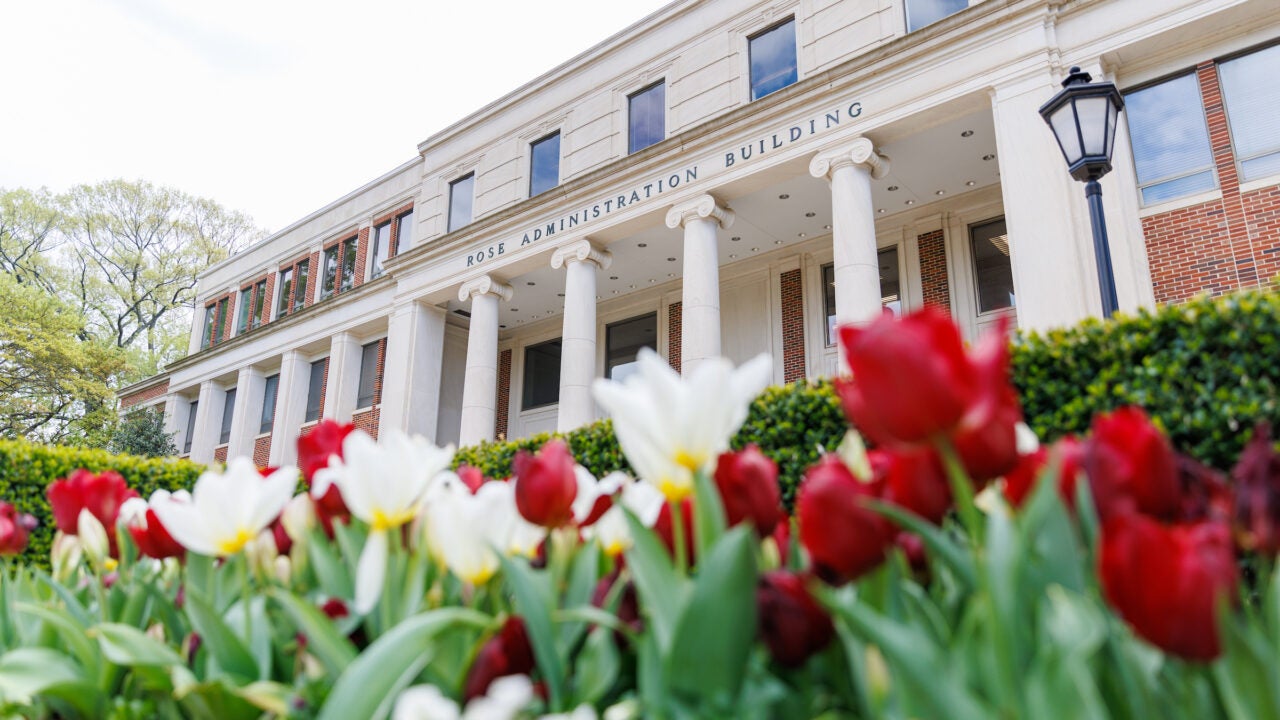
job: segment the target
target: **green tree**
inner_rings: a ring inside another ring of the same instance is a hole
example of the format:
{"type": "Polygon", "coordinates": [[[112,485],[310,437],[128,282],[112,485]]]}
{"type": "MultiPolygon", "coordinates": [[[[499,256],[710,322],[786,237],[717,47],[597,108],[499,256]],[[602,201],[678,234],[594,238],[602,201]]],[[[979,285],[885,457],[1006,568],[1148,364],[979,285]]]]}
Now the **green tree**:
{"type": "Polygon", "coordinates": [[[25,189],[7,190],[0,188],[0,271],[12,274],[17,282],[37,285],[50,292],[55,292],[58,284],[58,273],[50,255],[66,241],[59,229],[61,219],[56,200],[47,190],[30,191],[25,189]]]}
{"type": "Polygon", "coordinates": [[[158,409],[136,408],[127,412],[115,426],[108,447],[113,452],[148,457],[160,457],[176,455],[177,451],[172,435],[164,430],[164,413],[158,409]]]}

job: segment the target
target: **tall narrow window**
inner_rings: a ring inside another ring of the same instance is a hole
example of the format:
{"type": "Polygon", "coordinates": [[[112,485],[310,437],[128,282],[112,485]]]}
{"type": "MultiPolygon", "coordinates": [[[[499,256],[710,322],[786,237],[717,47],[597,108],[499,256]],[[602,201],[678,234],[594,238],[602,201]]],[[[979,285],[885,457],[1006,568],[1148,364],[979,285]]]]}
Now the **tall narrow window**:
{"type": "Polygon", "coordinates": [[[1125,94],[1125,110],[1134,157],[1137,179],[1143,203],[1148,205],[1212,189],[1217,185],[1213,157],[1197,77],[1193,74],[1188,74],[1125,94]]]}
{"type": "Polygon", "coordinates": [[[210,347],[213,342],[216,319],[216,305],[207,305],[205,309],[204,325],[202,334],[201,347],[203,349],[210,347]]]}
{"type": "Polygon", "coordinates": [[[324,250],[323,261],[321,297],[326,298],[333,295],[338,286],[339,260],[340,245],[335,245],[324,250]]]}
{"type": "Polygon", "coordinates": [[[279,374],[266,377],[264,387],[264,394],[260,419],[259,434],[271,433],[273,429],[278,392],[279,374]]]}
{"type": "Polygon", "coordinates": [[[628,153],[634,153],[658,142],[665,138],[665,81],[660,81],[629,96],[628,101],[629,123],[629,138],[628,153]]]}
{"type": "Polygon", "coordinates": [[[312,422],[319,419],[322,411],[322,403],[327,372],[328,357],[312,363],[310,367],[307,401],[304,416],[304,422],[312,422]]]}
{"type": "Polygon", "coordinates": [[[387,259],[391,244],[392,223],[389,221],[375,227],[373,231],[373,256],[371,278],[378,278],[383,272],[383,262],[387,259]]]}
{"type": "Polygon", "coordinates": [[[755,100],[795,83],[798,79],[795,22],[793,18],[750,37],[748,41],[750,64],[751,99],[755,100]]]}
{"type": "Polygon", "coordinates": [[[357,250],[358,239],[355,236],[344,241],[341,245],[342,261],[341,274],[340,291],[346,291],[351,289],[354,285],[356,268],[357,250]]]}
{"type": "Polygon", "coordinates": [[[1280,174],[1280,90],[1277,86],[1275,74],[1280,67],[1280,44],[1221,63],[1218,68],[1230,127],[1231,139],[1240,169],[1241,180],[1248,181],[1280,174]]]}
{"type": "MultiPolygon", "coordinates": [[[[899,316],[902,310],[901,303],[899,262],[897,246],[878,251],[879,276],[882,308],[899,316]]],[[[826,343],[829,347],[836,343],[836,329],[837,325],[835,280],[833,263],[822,266],[822,279],[824,310],[827,319],[826,328],[826,343]]]]}
{"type": "Polygon", "coordinates": [[[973,264],[978,297],[978,311],[982,313],[1016,306],[1009,246],[1005,220],[1001,218],[972,226],[970,232],[973,264]]]}
{"type": "Polygon", "coordinates": [[[296,311],[304,308],[308,289],[309,259],[300,261],[297,265],[297,277],[295,281],[292,311],[296,311]]]}
{"type": "Polygon", "coordinates": [[[361,363],[356,408],[364,408],[373,406],[375,400],[378,370],[378,353],[381,342],[376,341],[362,346],[361,363]]]}
{"type": "Polygon", "coordinates": [[[642,348],[656,349],[657,327],[657,315],[653,313],[611,324],[606,329],[606,377],[620,382],[637,371],[637,355],[642,348]]]}
{"type": "Polygon", "coordinates": [[[472,221],[474,194],[474,172],[450,183],[448,226],[448,231],[454,231],[468,224],[472,221]]]}
{"type": "Polygon", "coordinates": [[[191,450],[198,411],[198,401],[192,401],[189,405],[187,424],[183,445],[183,454],[189,454],[191,450]]]}
{"type": "Polygon", "coordinates": [[[277,281],[278,287],[278,295],[276,305],[276,317],[278,318],[287,314],[290,310],[292,302],[293,288],[293,275],[294,269],[291,267],[280,270],[277,281]]]}
{"type": "Polygon", "coordinates": [[[246,331],[249,327],[252,305],[252,287],[240,289],[238,298],[237,329],[236,331],[237,335],[246,331]]]}
{"type": "Polygon", "coordinates": [[[219,342],[225,339],[229,308],[228,309],[229,298],[224,298],[217,303],[217,308],[214,329],[213,327],[212,343],[216,345],[219,342]]]}
{"type": "Polygon", "coordinates": [[[527,410],[557,403],[559,398],[559,391],[561,360],[561,339],[557,339],[527,347],[525,351],[523,374],[523,384],[522,409],[527,410]]]}
{"type": "Polygon", "coordinates": [[[224,404],[219,439],[219,445],[227,444],[229,441],[234,413],[234,408],[237,389],[233,388],[225,392],[224,404]]]}
{"type": "Polygon", "coordinates": [[[559,184],[560,150],[560,135],[558,131],[546,137],[531,144],[530,179],[529,197],[533,197],[554,187],[559,184]]]}
{"type": "Polygon", "coordinates": [[[969,5],[969,0],[906,0],[907,31],[912,32],[965,9],[969,5]]]}
{"type": "Polygon", "coordinates": [[[394,246],[394,254],[397,255],[401,252],[407,250],[412,246],[414,234],[413,220],[415,212],[411,209],[397,217],[396,222],[396,234],[394,246]]]}
{"type": "Polygon", "coordinates": [[[257,282],[253,289],[253,302],[251,310],[250,329],[256,328],[260,326],[266,311],[266,306],[267,300],[266,289],[267,281],[264,279],[257,282]]]}

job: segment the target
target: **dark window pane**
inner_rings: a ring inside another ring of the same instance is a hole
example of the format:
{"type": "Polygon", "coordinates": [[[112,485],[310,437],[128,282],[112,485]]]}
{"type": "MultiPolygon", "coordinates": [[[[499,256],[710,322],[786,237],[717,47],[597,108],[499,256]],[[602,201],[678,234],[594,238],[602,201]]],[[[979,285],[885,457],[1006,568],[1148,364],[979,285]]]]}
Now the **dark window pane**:
{"type": "Polygon", "coordinates": [[[530,198],[559,185],[560,145],[560,133],[558,132],[531,144],[530,198]]]}
{"type": "Polygon", "coordinates": [[[470,174],[452,182],[450,185],[448,231],[456,230],[472,222],[472,212],[474,197],[474,174],[470,174]]]}
{"type": "Polygon", "coordinates": [[[251,306],[251,288],[246,288],[239,291],[238,306],[237,334],[242,333],[247,329],[249,325],[251,306]]]}
{"type": "Polygon", "coordinates": [[[661,141],[665,138],[665,82],[658,83],[629,96],[629,153],[633,153],[661,141]]]}
{"type": "Polygon", "coordinates": [[[213,331],[213,344],[225,339],[228,308],[229,299],[224,299],[218,302],[215,324],[213,331]]]}
{"type": "Polygon", "coordinates": [[[978,295],[979,313],[987,312],[1016,306],[1010,259],[1010,251],[1005,222],[1003,218],[973,226],[970,231],[975,277],[978,295]]]}
{"type": "Polygon", "coordinates": [[[262,280],[257,283],[254,289],[254,294],[252,312],[252,316],[250,322],[250,327],[255,328],[261,325],[262,320],[266,306],[266,281],[262,280]]]}
{"type": "Polygon", "coordinates": [[[357,252],[357,238],[350,238],[342,243],[342,262],[340,288],[341,291],[347,291],[353,287],[355,275],[357,252]]]}
{"type": "Polygon", "coordinates": [[[319,419],[322,409],[321,403],[325,383],[328,358],[311,363],[306,409],[304,416],[304,422],[311,422],[319,419]]]}
{"type": "Polygon", "coordinates": [[[395,247],[395,254],[408,249],[412,246],[414,229],[413,224],[414,212],[411,210],[397,217],[395,247]]]}
{"type": "Polygon", "coordinates": [[[204,326],[202,334],[201,348],[207,348],[212,344],[216,318],[216,306],[212,306],[205,307],[205,317],[204,326]]]}
{"type": "Polygon", "coordinates": [[[276,318],[286,315],[291,307],[293,291],[293,268],[287,268],[279,272],[278,281],[279,292],[276,304],[276,318]]]}
{"type": "Polygon", "coordinates": [[[907,28],[908,32],[914,31],[964,9],[968,6],[968,0],[906,0],[907,28]]]}
{"type": "Polygon", "coordinates": [[[192,401],[189,406],[187,424],[183,446],[183,453],[186,454],[190,453],[193,440],[198,410],[198,401],[192,401]]]}
{"type": "Polygon", "coordinates": [[[226,444],[229,440],[233,418],[235,401],[237,390],[234,388],[226,391],[219,438],[219,444],[226,444]]]}
{"type": "Polygon", "coordinates": [[[1216,182],[1213,171],[1213,158],[1197,80],[1194,74],[1189,74],[1125,95],[1125,109],[1134,156],[1137,178],[1145,205],[1213,189],[1216,182]]]}
{"type": "Polygon", "coordinates": [[[1218,68],[1230,126],[1231,140],[1240,163],[1242,180],[1248,181],[1280,173],[1280,87],[1273,76],[1280,67],[1280,45],[1273,46],[1223,63],[1218,68]]]}
{"type": "Polygon", "coordinates": [[[523,373],[523,397],[522,408],[526,410],[553,404],[558,402],[561,361],[561,340],[557,339],[526,348],[523,373]]]}
{"type": "Polygon", "coordinates": [[[267,433],[272,431],[273,427],[278,392],[279,374],[269,376],[265,379],[264,394],[260,424],[259,433],[267,433]]]}
{"type": "Polygon", "coordinates": [[[620,381],[629,376],[637,370],[636,359],[641,348],[656,349],[657,325],[657,314],[649,314],[609,325],[606,329],[606,377],[620,381]]]}
{"type": "Polygon", "coordinates": [[[752,101],[797,82],[798,77],[795,28],[794,18],[752,37],[749,41],[751,96],[752,101]]]}
{"type": "Polygon", "coordinates": [[[337,286],[338,272],[338,258],[339,246],[335,246],[325,250],[323,257],[323,272],[322,297],[327,297],[333,294],[337,286]]]}
{"type": "Polygon", "coordinates": [[[899,261],[897,246],[878,251],[880,290],[882,297],[882,308],[888,309],[896,316],[900,316],[902,312],[899,274],[899,261]]]}
{"type": "Polygon", "coordinates": [[[362,346],[361,366],[359,378],[358,393],[356,408],[368,408],[374,404],[375,388],[377,377],[378,351],[380,344],[379,340],[362,346]]]}
{"type": "Polygon", "coordinates": [[[835,344],[836,311],[835,295],[834,267],[831,263],[822,267],[822,283],[824,303],[824,312],[826,319],[826,345],[831,346],[835,344]]]}
{"type": "Polygon", "coordinates": [[[391,244],[391,223],[387,222],[374,228],[373,235],[373,260],[371,278],[375,278],[381,275],[383,270],[382,265],[387,258],[391,244]]]}
{"type": "Polygon", "coordinates": [[[308,288],[309,260],[303,260],[297,264],[298,275],[296,279],[294,292],[293,309],[295,311],[304,307],[308,288]]]}

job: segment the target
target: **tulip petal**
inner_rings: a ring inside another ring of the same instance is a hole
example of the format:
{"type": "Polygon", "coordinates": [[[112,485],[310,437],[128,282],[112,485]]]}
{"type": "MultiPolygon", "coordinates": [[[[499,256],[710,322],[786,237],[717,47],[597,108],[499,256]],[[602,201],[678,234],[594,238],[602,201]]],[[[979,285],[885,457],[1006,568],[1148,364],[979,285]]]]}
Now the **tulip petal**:
{"type": "Polygon", "coordinates": [[[385,579],[388,556],[388,540],[386,531],[375,530],[370,532],[360,556],[357,568],[354,609],[358,614],[365,614],[371,611],[380,597],[385,579]]]}

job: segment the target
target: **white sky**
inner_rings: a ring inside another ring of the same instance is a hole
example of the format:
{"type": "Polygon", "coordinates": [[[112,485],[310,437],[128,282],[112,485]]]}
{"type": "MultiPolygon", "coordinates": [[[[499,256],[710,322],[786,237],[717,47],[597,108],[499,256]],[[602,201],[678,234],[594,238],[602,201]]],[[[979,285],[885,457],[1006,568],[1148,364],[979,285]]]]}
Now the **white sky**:
{"type": "Polygon", "coordinates": [[[5,102],[0,110],[0,188],[46,186],[55,191],[111,178],[144,179],[206,197],[250,214],[259,225],[273,232],[415,156],[419,141],[658,9],[668,0],[360,0],[345,2],[290,0],[0,0],[0,54],[5,102]]]}

